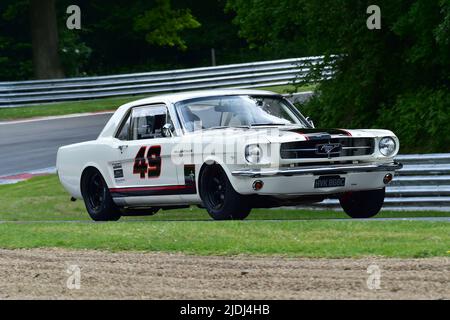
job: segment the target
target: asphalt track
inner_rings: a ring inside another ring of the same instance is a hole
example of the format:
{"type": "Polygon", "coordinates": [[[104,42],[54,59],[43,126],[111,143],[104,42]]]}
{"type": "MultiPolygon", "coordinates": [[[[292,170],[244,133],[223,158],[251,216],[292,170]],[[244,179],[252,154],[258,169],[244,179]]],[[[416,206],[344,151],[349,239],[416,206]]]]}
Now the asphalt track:
{"type": "Polygon", "coordinates": [[[65,117],[57,117],[46,119],[40,119],[0,123],[0,177],[15,174],[48,168],[55,167],[57,150],[60,146],[80,142],[96,139],[106,123],[112,115],[111,113],[94,114],[65,117]]]}

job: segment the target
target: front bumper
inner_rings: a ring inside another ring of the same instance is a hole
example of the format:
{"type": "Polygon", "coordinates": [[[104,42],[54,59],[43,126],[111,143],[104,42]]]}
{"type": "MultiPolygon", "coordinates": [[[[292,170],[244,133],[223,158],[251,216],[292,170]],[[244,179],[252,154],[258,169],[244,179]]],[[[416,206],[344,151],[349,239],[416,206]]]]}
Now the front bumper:
{"type": "Polygon", "coordinates": [[[308,175],[344,174],[358,172],[392,172],[400,169],[404,166],[396,161],[391,163],[381,163],[341,165],[329,165],[325,164],[322,166],[311,166],[276,169],[271,168],[255,169],[240,169],[232,171],[232,175],[238,177],[244,177],[257,178],[262,177],[285,176],[308,175]]]}

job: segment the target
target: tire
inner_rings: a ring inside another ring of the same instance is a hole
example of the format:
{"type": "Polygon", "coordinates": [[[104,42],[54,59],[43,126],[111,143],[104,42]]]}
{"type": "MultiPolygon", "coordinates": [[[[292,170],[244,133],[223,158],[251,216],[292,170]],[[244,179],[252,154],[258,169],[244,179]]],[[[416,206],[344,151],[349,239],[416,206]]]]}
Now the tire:
{"type": "Polygon", "coordinates": [[[121,216],[119,208],[114,203],[110,194],[109,189],[104,179],[99,171],[95,169],[90,169],[85,173],[83,174],[81,183],[82,189],[82,193],[86,208],[91,218],[95,221],[115,221],[119,220],[121,216]]]}
{"type": "Polygon", "coordinates": [[[251,208],[244,196],[241,195],[235,191],[223,169],[218,165],[208,165],[202,172],[200,178],[200,196],[207,211],[214,220],[243,220],[249,215],[251,208]]]}
{"type": "Polygon", "coordinates": [[[352,218],[370,218],[378,214],[381,209],[384,202],[385,194],[385,188],[382,189],[365,191],[351,192],[346,193],[342,195],[339,199],[341,206],[348,216],[352,218]]]}

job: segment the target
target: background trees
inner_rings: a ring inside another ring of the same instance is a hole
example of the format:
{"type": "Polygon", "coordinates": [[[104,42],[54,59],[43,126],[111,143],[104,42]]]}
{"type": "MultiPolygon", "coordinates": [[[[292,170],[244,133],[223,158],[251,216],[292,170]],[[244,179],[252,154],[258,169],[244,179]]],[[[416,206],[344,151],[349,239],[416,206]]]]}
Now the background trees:
{"type": "Polygon", "coordinates": [[[216,48],[217,62],[222,64],[264,59],[257,50],[250,50],[245,40],[238,36],[238,26],[232,24],[233,12],[224,13],[226,0],[203,1],[193,0],[113,0],[109,1],[95,0],[2,0],[0,4],[0,81],[21,80],[36,78],[51,78],[60,77],[64,73],[67,77],[76,76],[124,73],[211,65],[211,48],[216,48]],[[66,25],[66,7],[76,3],[81,9],[82,30],[67,30],[66,25]],[[37,59],[40,52],[45,52],[45,58],[37,59]],[[59,56],[54,54],[56,42],[59,56]],[[45,62],[54,64],[43,68],[45,62]],[[45,69],[48,74],[43,74],[39,69],[45,69]],[[58,68],[58,58],[61,62],[58,68]],[[39,36],[39,40],[32,42],[39,36]]]}

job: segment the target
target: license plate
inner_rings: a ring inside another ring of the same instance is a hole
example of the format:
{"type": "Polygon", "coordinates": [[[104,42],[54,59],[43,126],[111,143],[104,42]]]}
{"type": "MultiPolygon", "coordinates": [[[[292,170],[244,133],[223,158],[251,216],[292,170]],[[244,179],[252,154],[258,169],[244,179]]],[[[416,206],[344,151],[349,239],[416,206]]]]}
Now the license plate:
{"type": "Polygon", "coordinates": [[[322,176],[315,180],[314,187],[315,188],[323,188],[338,187],[345,186],[345,178],[342,178],[338,176],[322,176]]]}

